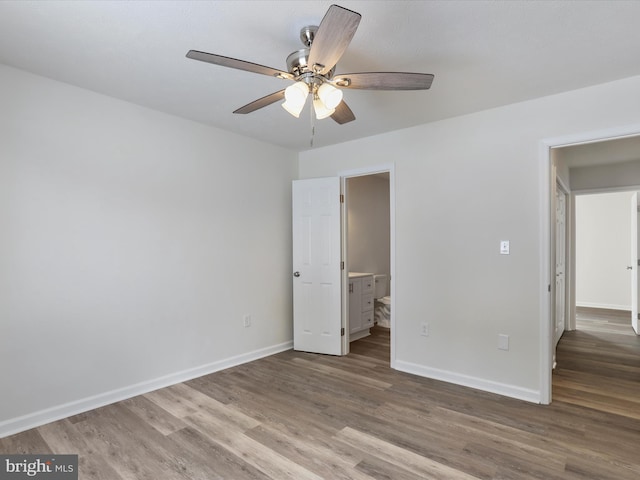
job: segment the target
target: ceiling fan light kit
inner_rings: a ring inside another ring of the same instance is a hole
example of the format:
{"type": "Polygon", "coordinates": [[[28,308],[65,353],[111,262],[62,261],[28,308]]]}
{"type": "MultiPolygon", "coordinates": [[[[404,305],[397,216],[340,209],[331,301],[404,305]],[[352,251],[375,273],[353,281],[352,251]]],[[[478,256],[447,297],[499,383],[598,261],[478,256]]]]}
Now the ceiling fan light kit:
{"type": "Polygon", "coordinates": [[[355,116],[343,99],[343,89],[392,90],[422,90],[429,89],[434,78],[433,74],[398,72],[366,72],[347,74],[341,74],[334,79],[336,65],[351,41],[361,20],[361,14],[333,4],[328,10],[319,26],[305,26],[300,33],[300,39],[305,47],[290,54],[286,60],[288,72],[229,57],[193,50],[187,53],[187,58],[274,77],[295,82],[285,89],[270,94],[252,102],[234,111],[239,114],[248,114],[283,99],[282,108],[298,119],[308,97],[311,93],[315,113],[317,120],[330,117],[340,125],[355,120],[355,116]]]}
{"type": "Polygon", "coordinates": [[[342,100],[343,96],[342,92],[328,83],[322,83],[318,88],[314,81],[309,84],[303,81],[299,81],[286,88],[284,93],[285,99],[282,106],[285,110],[298,119],[310,92],[313,97],[313,106],[316,118],[320,120],[332,115],[342,100]]]}

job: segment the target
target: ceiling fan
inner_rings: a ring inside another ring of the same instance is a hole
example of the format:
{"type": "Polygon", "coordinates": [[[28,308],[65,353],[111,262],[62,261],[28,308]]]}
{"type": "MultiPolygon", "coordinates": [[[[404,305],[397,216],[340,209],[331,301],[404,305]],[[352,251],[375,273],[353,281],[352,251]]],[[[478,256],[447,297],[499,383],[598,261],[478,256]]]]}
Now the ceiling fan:
{"type": "Polygon", "coordinates": [[[316,118],[320,119],[330,117],[340,125],[355,120],[355,115],[343,100],[343,89],[392,90],[421,90],[430,88],[435,75],[420,73],[392,72],[366,72],[335,75],[335,66],[351,42],[362,16],[358,13],[336,5],[331,5],[319,26],[305,26],[300,33],[300,38],[305,47],[290,54],[286,60],[288,72],[245,61],[215,54],[192,50],[187,53],[187,58],[270,76],[296,82],[286,88],[273,93],[252,102],[234,111],[237,114],[248,114],[285,98],[283,108],[297,118],[305,105],[307,97],[311,93],[316,118]]]}

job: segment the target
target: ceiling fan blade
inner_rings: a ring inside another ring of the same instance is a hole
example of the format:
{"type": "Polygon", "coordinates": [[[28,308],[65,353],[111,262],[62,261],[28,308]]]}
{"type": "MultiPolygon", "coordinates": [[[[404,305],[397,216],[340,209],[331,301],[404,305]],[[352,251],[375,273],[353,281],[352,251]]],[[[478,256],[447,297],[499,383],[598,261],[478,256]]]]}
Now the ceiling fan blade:
{"type": "Polygon", "coordinates": [[[336,107],[336,108],[334,113],[330,117],[339,124],[344,124],[352,121],[356,119],[355,115],[347,105],[344,100],[336,107]]]}
{"type": "Polygon", "coordinates": [[[289,73],[269,67],[241,60],[229,57],[194,50],[190,50],[186,55],[186,57],[192,59],[227,67],[280,78],[285,79],[292,79],[295,77],[289,73]]]}
{"type": "Polygon", "coordinates": [[[421,90],[430,88],[434,78],[433,74],[396,72],[366,72],[364,73],[342,74],[334,76],[332,83],[342,88],[380,90],[421,90]]]}
{"type": "Polygon", "coordinates": [[[336,5],[332,5],[328,10],[321,22],[313,39],[311,46],[308,61],[308,65],[313,69],[315,68],[321,74],[325,74],[331,70],[336,64],[343,54],[351,41],[359,24],[361,18],[360,14],[336,5]]]}
{"type": "Polygon", "coordinates": [[[284,97],[284,89],[277,92],[270,94],[252,102],[238,109],[233,112],[235,114],[247,114],[255,111],[283,99],[284,97]]]}

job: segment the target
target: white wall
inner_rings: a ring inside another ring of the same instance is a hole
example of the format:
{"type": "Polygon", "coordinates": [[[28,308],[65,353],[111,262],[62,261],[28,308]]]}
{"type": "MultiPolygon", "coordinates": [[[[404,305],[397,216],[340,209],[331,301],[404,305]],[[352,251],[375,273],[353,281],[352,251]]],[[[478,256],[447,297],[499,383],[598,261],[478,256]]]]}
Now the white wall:
{"type": "Polygon", "coordinates": [[[348,259],[350,271],[390,274],[390,215],[389,180],[376,175],[367,175],[347,179],[348,232],[348,259]]]}
{"type": "Polygon", "coordinates": [[[631,200],[632,192],[618,192],[593,195],[580,195],[576,197],[576,305],[581,306],[627,310],[631,310],[631,281],[630,272],[625,268],[630,265],[631,217],[631,200]]]}
{"type": "Polygon", "coordinates": [[[640,160],[618,163],[570,168],[571,189],[574,191],[597,189],[605,185],[609,188],[623,188],[636,187],[640,186],[640,160]]]}
{"type": "MultiPolygon", "coordinates": [[[[304,152],[300,156],[299,169],[301,178],[335,175],[342,171],[395,161],[396,201],[396,366],[400,369],[535,401],[541,398],[541,318],[546,318],[540,308],[550,279],[541,277],[542,250],[540,231],[542,218],[540,141],[544,139],[635,124],[640,116],[640,76],[619,81],[424,125],[404,130],[304,152]],[[510,335],[510,351],[497,350],[498,334],[510,335]],[[507,257],[499,254],[499,240],[511,240],[511,254],[507,257]],[[429,337],[418,335],[423,321],[429,322],[429,337]]],[[[426,95],[438,95],[436,83],[433,87],[426,95]]]]}
{"type": "Polygon", "coordinates": [[[290,184],[297,175],[296,153],[5,67],[0,65],[0,352],[0,435],[67,414],[292,346],[290,184]],[[243,328],[242,317],[251,313],[253,327],[243,328]]]}

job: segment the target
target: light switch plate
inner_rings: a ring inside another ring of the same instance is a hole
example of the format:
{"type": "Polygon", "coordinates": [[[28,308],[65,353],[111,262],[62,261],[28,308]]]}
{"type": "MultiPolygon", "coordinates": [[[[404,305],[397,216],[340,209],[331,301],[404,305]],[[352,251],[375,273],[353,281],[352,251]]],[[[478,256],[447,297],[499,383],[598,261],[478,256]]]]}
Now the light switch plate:
{"type": "Polygon", "coordinates": [[[507,240],[504,240],[500,241],[500,254],[505,255],[509,255],[510,253],[510,242],[507,240]]]}
{"type": "Polygon", "coordinates": [[[420,332],[422,336],[429,336],[429,332],[428,323],[426,322],[422,322],[421,325],[421,330],[420,332]]]}
{"type": "Polygon", "coordinates": [[[502,334],[498,334],[498,349],[508,351],[509,349],[509,335],[502,334]]]}

